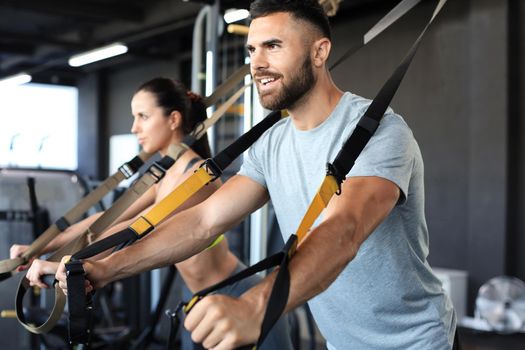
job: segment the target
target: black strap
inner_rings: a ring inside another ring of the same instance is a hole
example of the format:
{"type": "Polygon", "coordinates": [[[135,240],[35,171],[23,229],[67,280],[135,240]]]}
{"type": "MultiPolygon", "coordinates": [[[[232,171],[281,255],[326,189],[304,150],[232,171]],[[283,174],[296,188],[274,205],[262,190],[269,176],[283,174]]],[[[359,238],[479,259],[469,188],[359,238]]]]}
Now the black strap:
{"type": "Polygon", "coordinates": [[[85,292],[84,280],[85,273],[81,261],[72,259],[66,266],[67,277],[68,281],[68,295],[67,295],[69,311],[69,325],[68,323],[69,339],[71,344],[89,344],[91,332],[92,313],[90,312],[92,308],[91,302],[91,298],[87,299],[85,292]],[[86,306],[86,300],[90,300],[88,306],[86,306]]]}
{"type": "Polygon", "coordinates": [[[214,157],[212,158],[213,162],[222,173],[234,160],[248,149],[261,135],[278,121],[281,119],[281,111],[274,111],[267,116],[246,133],[241,136],[233,143],[214,157]]]}
{"type": "MultiPolygon", "coordinates": [[[[73,344],[88,344],[90,339],[87,335],[90,331],[87,327],[93,318],[92,311],[92,295],[84,296],[85,275],[83,272],[81,259],[93,256],[112,248],[117,245],[123,240],[129,241],[136,240],[137,234],[129,228],[114,235],[108,237],[84,248],[73,254],[71,260],[66,265],[68,289],[69,321],[69,329],[70,342],[73,344]]],[[[152,164],[147,171],[154,179],[157,184],[164,177],[166,172],[175,162],[172,157],[166,155],[157,162],[152,164]]]]}

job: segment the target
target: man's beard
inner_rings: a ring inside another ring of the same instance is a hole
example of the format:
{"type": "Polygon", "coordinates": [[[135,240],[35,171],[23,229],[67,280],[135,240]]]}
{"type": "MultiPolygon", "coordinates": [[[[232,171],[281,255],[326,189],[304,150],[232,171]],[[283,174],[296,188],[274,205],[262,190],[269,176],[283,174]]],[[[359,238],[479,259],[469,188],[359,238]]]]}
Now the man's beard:
{"type": "Polygon", "coordinates": [[[288,85],[283,84],[281,90],[275,98],[269,98],[265,99],[260,95],[260,100],[263,107],[270,110],[277,111],[275,110],[292,109],[296,106],[297,102],[307,94],[313,87],[315,83],[315,78],[311,59],[309,55],[306,55],[305,59],[299,71],[292,75],[290,79],[290,84],[288,85]]]}

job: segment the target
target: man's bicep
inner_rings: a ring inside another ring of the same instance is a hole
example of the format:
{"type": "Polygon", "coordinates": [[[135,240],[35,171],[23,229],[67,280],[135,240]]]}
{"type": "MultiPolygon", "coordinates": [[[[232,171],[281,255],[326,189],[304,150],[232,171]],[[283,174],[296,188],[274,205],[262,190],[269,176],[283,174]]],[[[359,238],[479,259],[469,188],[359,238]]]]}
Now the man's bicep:
{"type": "Polygon", "coordinates": [[[207,200],[201,204],[202,212],[204,216],[203,219],[206,223],[206,226],[216,233],[224,232],[241,221],[246,216],[266,203],[269,198],[266,188],[257,182],[248,177],[240,175],[235,175],[225,183],[207,200]]]}
{"type": "Polygon", "coordinates": [[[358,237],[358,241],[362,243],[375,228],[387,217],[398,201],[401,192],[398,186],[394,183],[384,178],[371,176],[372,177],[351,177],[344,181],[342,188],[341,195],[333,197],[329,204],[325,213],[325,221],[334,218],[347,222],[358,228],[357,233],[362,237],[358,237]]]}

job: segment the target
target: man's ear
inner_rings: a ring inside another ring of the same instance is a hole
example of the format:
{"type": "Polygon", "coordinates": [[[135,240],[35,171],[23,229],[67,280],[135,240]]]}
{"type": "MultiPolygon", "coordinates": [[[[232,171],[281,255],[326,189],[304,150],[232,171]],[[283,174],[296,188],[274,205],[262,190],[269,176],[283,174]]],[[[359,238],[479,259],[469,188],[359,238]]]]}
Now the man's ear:
{"type": "Polygon", "coordinates": [[[321,38],[313,43],[313,59],[312,61],[314,66],[319,67],[323,66],[327,61],[330,54],[331,48],[331,41],[327,38],[321,38]]]}

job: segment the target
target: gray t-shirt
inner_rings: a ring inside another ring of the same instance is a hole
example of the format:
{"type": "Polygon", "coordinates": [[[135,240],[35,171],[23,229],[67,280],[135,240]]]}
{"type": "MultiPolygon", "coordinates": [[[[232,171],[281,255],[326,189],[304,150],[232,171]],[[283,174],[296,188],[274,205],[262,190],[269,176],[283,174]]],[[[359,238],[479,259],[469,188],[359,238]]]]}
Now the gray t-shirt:
{"type": "MultiPolygon", "coordinates": [[[[355,259],[349,263],[327,290],[311,300],[309,304],[315,319],[331,350],[361,349],[418,349],[451,349],[456,323],[452,305],[427,262],[428,248],[428,235],[424,212],[423,164],[419,148],[411,131],[402,118],[389,109],[385,114],[378,129],[361,154],[348,176],[376,176],[390,180],[400,188],[402,194],[399,202],[384,221],[361,246],[355,259]]],[[[329,118],[316,128],[306,131],[297,130],[289,118],[282,120],[264,134],[248,151],[239,174],[250,177],[268,189],[285,240],[296,230],[325,175],[325,163],[332,161],[371,101],[347,92],[343,96],[329,118]]],[[[316,278],[314,270],[311,278],[316,278]]],[[[322,217],[314,225],[318,225],[322,217]]]]}

